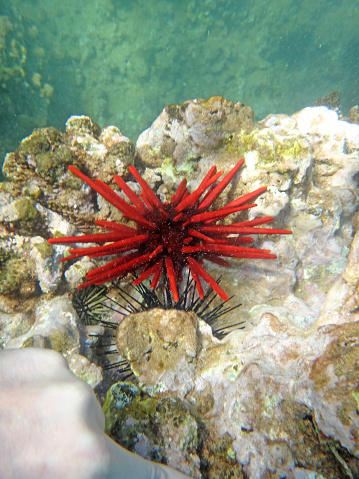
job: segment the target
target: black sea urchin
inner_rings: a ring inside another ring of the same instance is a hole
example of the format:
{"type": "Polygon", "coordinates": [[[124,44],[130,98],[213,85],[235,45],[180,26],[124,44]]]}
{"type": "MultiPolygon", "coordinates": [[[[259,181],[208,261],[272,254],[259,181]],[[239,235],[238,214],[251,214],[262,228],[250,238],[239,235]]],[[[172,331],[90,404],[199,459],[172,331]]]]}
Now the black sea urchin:
{"type": "MultiPolygon", "coordinates": [[[[82,290],[75,290],[72,302],[81,322],[86,325],[99,323],[115,331],[119,327],[118,323],[104,319],[110,311],[115,311],[125,316],[157,308],[165,310],[174,309],[188,312],[192,311],[211,327],[213,336],[221,340],[230,332],[236,329],[243,329],[244,320],[231,324],[219,324],[218,319],[241,306],[239,303],[233,306],[227,306],[225,301],[214,304],[217,294],[209,287],[203,298],[197,297],[195,285],[188,273],[186,284],[179,294],[179,300],[175,303],[168,287],[162,291],[154,291],[144,283],[137,285],[131,285],[135,294],[131,294],[116,281],[112,285],[119,299],[115,298],[113,294],[108,295],[108,287],[92,285],[82,290]]],[[[220,284],[220,277],[216,282],[220,284]]]]}
{"type": "Polygon", "coordinates": [[[162,203],[158,197],[134,167],[130,166],[129,170],[143,189],[139,197],[119,175],[114,176],[115,181],[130,201],[130,205],[101,180],[92,180],[71,165],[70,170],[110,203],[122,212],[125,217],[135,222],[137,227],[131,227],[118,223],[106,221],[96,221],[97,224],[110,232],[104,233],[49,239],[50,244],[95,243],[103,245],[71,249],[70,256],[61,259],[65,261],[87,256],[94,258],[114,255],[115,259],[106,264],[91,271],[86,276],[87,281],[78,288],[81,289],[93,284],[100,285],[139,270],[139,274],[132,284],[137,285],[153,275],[151,289],[156,288],[162,275],[166,277],[175,302],[179,302],[178,284],[181,280],[183,270],[188,267],[200,297],[204,299],[205,293],[201,283],[201,278],[226,302],[229,297],[202,265],[204,260],[227,267],[231,264],[223,257],[262,259],[275,259],[276,255],[267,250],[244,246],[252,243],[251,234],[291,234],[288,230],[257,228],[257,226],[272,222],[273,217],[266,217],[225,225],[217,223],[228,215],[257,206],[252,202],[267,189],[264,186],[235,200],[216,210],[211,210],[212,205],[233,178],[245,160],[240,160],[224,178],[217,183],[223,172],[213,166],[204,178],[197,189],[190,194],[187,188],[187,180],[183,180],[169,202],[162,203]]]}

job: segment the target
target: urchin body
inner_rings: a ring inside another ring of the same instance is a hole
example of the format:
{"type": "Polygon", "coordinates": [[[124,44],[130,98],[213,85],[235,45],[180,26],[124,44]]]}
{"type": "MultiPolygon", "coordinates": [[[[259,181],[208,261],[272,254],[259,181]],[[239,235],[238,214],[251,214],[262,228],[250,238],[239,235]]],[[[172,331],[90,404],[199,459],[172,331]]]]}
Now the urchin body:
{"type": "Polygon", "coordinates": [[[291,234],[289,230],[258,228],[258,226],[272,222],[273,217],[266,217],[225,225],[218,223],[231,214],[254,207],[253,201],[267,189],[262,187],[235,200],[216,210],[210,208],[233,178],[245,160],[240,160],[221,181],[217,181],[223,173],[213,166],[202,181],[197,189],[190,193],[187,188],[187,181],[183,180],[169,202],[162,203],[158,197],[133,166],[130,171],[142,188],[142,192],[139,197],[120,176],[115,175],[114,179],[131,203],[128,203],[101,180],[92,180],[71,165],[70,171],[87,183],[94,190],[122,212],[124,216],[137,224],[134,228],[118,223],[99,220],[95,223],[109,232],[105,233],[50,239],[50,244],[95,243],[101,246],[70,249],[71,254],[62,260],[76,259],[87,255],[93,258],[113,255],[115,259],[89,272],[86,277],[87,281],[79,287],[81,289],[92,284],[100,285],[139,270],[139,276],[133,281],[136,286],[152,275],[151,288],[156,288],[162,276],[166,276],[175,301],[179,301],[178,284],[182,278],[183,270],[188,267],[200,297],[205,295],[201,281],[204,280],[225,302],[229,297],[202,265],[204,260],[226,267],[230,264],[225,258],[275,259],[276,255],[267,250],[244,246],[253,243],[252,234],[291,234]]]}

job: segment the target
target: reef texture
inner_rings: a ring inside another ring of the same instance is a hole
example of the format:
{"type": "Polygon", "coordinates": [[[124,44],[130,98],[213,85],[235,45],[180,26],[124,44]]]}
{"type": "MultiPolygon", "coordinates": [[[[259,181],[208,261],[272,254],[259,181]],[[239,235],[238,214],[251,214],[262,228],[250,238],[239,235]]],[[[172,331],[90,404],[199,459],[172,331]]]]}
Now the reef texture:
{"type": "MultiPolygon", "coordinates": [[[[3,170],[8,180],[0,185],[1,248],[0,253],[0,314],[2,347],[45,346],[62,351],[77,374],[96,387],[105,371],[92,362],[97,356],[87,348],[98,337],[86,338],[86,331],[99,332],[99,326],[80,326],[71,304],[71,293],[97,261],[84,258],[71,265],[58,262],[67,247],[48,245],[48,237],[93,231],[95,219],[119,221],[118,213],[68,172],[67,165],[72,164],[93,178],[99,178],[111,185],[113,174],[120,174],[134,187],[127,174],[128,166],[135,164],[163,201],[173,194],[183,177],[188,177],[190,191],[196,188],[212,164],[227,172],[243,157],[246,161],[237,181],[223,192],[217,207],[260,186],[269,186],[247,217],[275,216],[273,227],[291,229],[294,235],[257,239],[254,246],[271,250],[279,256],[274,262],[238,260],[229,268],[210,266],[209,271],[214,278],[222,274],[221,286],[243,304],[224,318],[228,324],[245,320],[245,329],[232,332],[222,342],[212,337],[210,328],[191,313],[153,310],[124,318],[115,336],[120,358],[129,362],[135,375],[110,387],[104,404],[107,432],[126,447],[148,458],[164,462],[196,478],[353,478],[359,476],[359,397],[358,380],[359,348],[359,252],[358,217],[359,126],[340,120],[337,113],[323,106],[305,109],[293,115],[272,115],[257,124],[249,107],[215,97],[208,100],[196,100],[165,108],[153,125],[139,136],[136,148],[114,126],[101,131],[89,117],[70,117],[65,134],[49,128],[38,130],[22,141],[16,152],[7,155],[3,170]]],[[[106,377],[99,397],[104,398],[110,379],[106,377]]],[[[121,321],[121,315],[114,313],[110,320],[121,321]]]]}

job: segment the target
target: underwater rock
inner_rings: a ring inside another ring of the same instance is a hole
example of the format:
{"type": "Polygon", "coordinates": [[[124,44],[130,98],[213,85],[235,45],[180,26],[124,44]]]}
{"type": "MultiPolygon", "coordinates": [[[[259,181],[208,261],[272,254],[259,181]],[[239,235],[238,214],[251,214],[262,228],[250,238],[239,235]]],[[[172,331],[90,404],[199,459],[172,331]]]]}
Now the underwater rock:
{"type": "Polygon", "coordinates": [[[349,112],[349,116],[348,121],[350,121],[352,123],[359,124],[359,106],[357,105],[356,105],[352,107],[349,112]]]}
{"type": "Polygon", "coordinates": [[[203,389],[213,397],[213,406],[207,415],[216,426],[217,434],[227,433],[236,439],[231,443],[237,459],[248,477],[263,477],[268,469],[277,471],[282,476],[294,471],[299,456],[302,465],[324,473],[324,477],[341,477],[342,464],[347,458],[348,452],[356,457],[358,422],[356,395],[357,379],[357,343],[359,323],[355,322],[336,326],[326,326],[306,333],[279,321],[276,316],[268,313],[263,315],[259,324],[251,332],[233,332],[224,344],[205,352],[198,360],[199,367],[196,372],[197,382],[196,392],[192,391],[192,404],[197,402],[196,394],[203,389]],[[325,465],[319,460],[322,454],[326,455],[331,451],[325,465]],[[318,452],[313,455],[308,452],[315,448],[318,452]]]}
{"type": "Polygon", "coordinates": [[[80,346],[80,333],[79,328],[76,322],[75,312],[68,297],[66,296],[60,296],[48,299],[45,296],[38,304],[36,308],[33,312],[33,323],[31,327],[27,332],[8,341],[6,347],[12,348],[29,347],[44,347],[55,350],[64,354],[78,353],[80,346]]]}
{"type": "Polygon", "coordinates": [[[136,452],[147,459],[165,463],[173,468],[178,469],[194,478],[199,479],[203,476],[200,471],[200,460],[197,452],[200,447],[202,439],[202,430],[198,421],[188,408],[185,403],[175,396],[170,397],[150,396],[131,383],[125,382],[115,383],[109,390],[104,405],[104,409],[106,421],[106,432],[120,444],[130,451],[136,452]]]}
{"type": "Polygon", "coordinates": [[[207,100],[192,100],[180,105],[170,105],[166,107],[150,128],[144,131],[139,137],[136,144],[136,152],[140,160],[144,165],[152,168],[157,167],[162,167],[167,159],[172,159],[172,168],[184,173],[193,169],[198,158],[212,149],[217,149],[225,139],[235,131],[240,129],[251,130],[255,124],[254,119],[254,112],[245,104],[228,102],[220,97],[213,97],[207,100]]]}
{"type": "Polygon", "coordinates": [[[31,242],[33,246],[29,254],[30,258],[32,258],[36,266],[36,274],[39,286],[42,292],[48,293],[56,290],[60,282],[62,274],[62,270],[59,255],[55,255],[53,249],[48,242],[39,237],[34,237],[31,242]]]}
{"type": "Polygon", "coordinates": [[[37,294],[39,288],[45,293],[55,291],[61,282],[63,269],[60,260],[64,251],[56,250],[39,234],[43,233],[45,237],[50,233],[55,234],[72,234],[76,229],[57,214],[35,203],[27,197],[23,197],[0,207],[0,218],[3,223],[3,232],[0,244],[1,269],[0,274],[0,293],[9,295],[13,297],[17,295],[23,298],[28,298],[37,294]],[[33,236],[27,236],[34,230],[33,236]],[[12,233],[14,230],[17,234],[12,233]]]}
{"type": "Polygon", "coordinates": [[[67,120],[66,125],[66,132],[79,138],[82,136],[85,138],[87,134],[88,135],[94,138],[98,138],[100,134],[100,127],[89,117],[83,115],[79,116],[73,115],[67,120]]]}
{"type": "MultiPolygon", "coordinates": [[[[9,341],[12,338],[20,336],[28,331],[31,327],[33,323],[33,316],[32,312],[28,312],[14,313],[15,312],[7,313],[1,310],[0,315],[0,348],[2,349],[9,341]]],[[[2,297],[2,309],[4,309],[4,304],[5,302],[2,297]]],[[[16,303],[12,305],[14,310],[16,303]]]]}
{"type": "MultiPolygon", "coordinates": [[[[212,338],[209,328],[190,313],[151,310],[123,318],[120,313],[109,312],[106,320],[119,324],[117,338],[121,358],[130,364],[135,375],[111,387],[104,408],[127,438],[123,445],[151,459],[170,463],[194,477],[216,478],[235,470],[236,477],[254,479],[274,477],[305,478],[321,473],[324,478],[355,477],[359,474],[358,370],[359,318],[358,174],[359,170],[359,125],[341,120],[336,112],[323,106],[307,108],[292,115],[272,115],[256,123],[249,107],[215,98],[166,107],[157,120],[139,138],[135,149],[115,126],[100,131],[89,117],[72,117],[64,134],[52,128],[37,130],[22,142],[17,151],[8,155],[3,169],[8,181],[0,185],[0,309],[1,339],[4,347],[44,346],[59,350],[75,365],[76,372],[93,386],[101,379],[100,369],[78,356],[80,352],[95,360],[88,344],[96,345],[97,336],[88,341],[65,292],[71,293],[97,258],[58,264],[67,247],[45,248],[48,237],[95,231],[94,221],[120,219],[120,214],[66,171],[70,161],[89,175],[113,185],[113,173],[121,174],[131,187],[135,184],[126,169],[133,161],[163,201],[173,194],[183,177],[187,177],[189,191],[198,187],[209,167],[215,164],[227,173],[242,156],[246,160],[241,172],[216,202],[217,207],[263,185],[269,190],[255,201],[258,206],[250,211],[248,219],[274,215],[274,228],[291,228],[294,235],[255,239],[255,247],[269,249],[279,256],[275,261],[237,260],[228,268],[212,265],[207,269],[214,278],[222,275],[221,286],[243,304],[224,318],[227,325],[245,321],[245,329],[234,331],[221,341],[212,338]],[[14,205],[22,200],[28,215],[19,212],[14,205]],[[122,406],[123,388],[132,399],[122,406]],[[181,419],[176,423],[166,411],[181,419]],[[56,163],[56,175],[50,171],[56,163]]],[[[104,370],[101,395],[119,377],[104,370]]],[[[116,438],[116,426],[107,431],[116,438]]],[[[132,278],[123,278],[124,287],[132,278]]]]}
{"type": "MultiPolygon", "coordinates": [[[[104,219],[97,213],[98,207],[96,197],[76,179],[68,173],[68,166],[72,164],[86,171],[91,176],[112,183],[114,174],[128,175],[128,166],[134,162],[134,146],[132,142],[113,127],[107,127],[102,132],[99,128],[89,117],[81,116],[73,116],[66,122],[66,133],[62,133],[54,128],[43,128],[35,130],[29,137],[23,139],[16,152],[7,154],[4,161],[3,170],[4,176],[12,181],[0,183],[0,192],[6,193],[15,201],[32,201],[35,206],[39,205],[59,214],[64,218],[70,220],[79,228],[83,230],[94,224],[94,219],[104,219]]],[[[28,226],[20,218],[18,222],[20,227],[28,226]]],[[[33,234],[39,225],[35,225],[30,233],[33,234]]],[[[32,226],[36,219],[32,218],[32,226]]]]}
{"type": "Polygon", "coordinates": [[[77,353],[73,353],[67,358],[70,369],[73,373],[78,377],[83,380],[93,388],[93,389],[100,384],[103,378],[102,372],[102,368],[92,363],[85,357],[77,353]]]}
{"type": "Polygon", "coordinates": [[[336,91],[332,91],[329,93],[324,97],[319,98],[314,102],[314,106],[325,106],[332,110],[336,111],[340,116],[341,114],[341,99],[339,93],[336,91]]]}
{"type": "MultiPolygon", "coordinates": [[[[195,360],[202,346],[202,334],[195,313],[175,310],[164,310],[156,308],[148,311],[130,315],[123,319],[116,333],[116,343],[118,351],[129,363],[133,372],[143,386],[160,390],[167,390],[180,392],[184,396],[193,386],[195,367],[195,360]]],[[[212,336],[210,328],[204,330],[207,337],[207,343],[216,341],[212,336]]]]}
{"type": "Polygon", "coordinates": [[[0,323],[2,326],[1,339],[4,346],[8,348],[41,347],[40,348],[53,349],[63,354],[68,361],[70,369],[79,377],[87,382],[91,387],[95,388],[102,381],[102,372],[101,368],[92,363],[86,358],[80,354],[81,346],[82,327],[77,324],[76,318],[76,314],[67,295],[48,299],[45,295],[37,304],[35,309],[26,313],[16,314],[0,314],[0,323]]]}

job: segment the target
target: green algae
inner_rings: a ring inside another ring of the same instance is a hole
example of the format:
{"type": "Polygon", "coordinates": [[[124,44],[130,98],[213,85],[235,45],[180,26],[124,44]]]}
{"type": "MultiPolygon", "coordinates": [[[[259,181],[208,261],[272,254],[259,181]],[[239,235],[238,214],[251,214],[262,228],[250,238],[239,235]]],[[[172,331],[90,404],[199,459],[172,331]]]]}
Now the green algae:
{"type": "Polygon", "coordinates": [[[46,338],[49,344],[51,349],[55,350],[62,354],[67,354],[69,350],[73,349],[73,338],[69,337],[68,336],[65,331],[58,330],[53,332],[46,338]]]}
{"type": "Polygon", "coordinates": [[[40,197],[42,193],[42,190],[38,185],[34,184],[30,184],[29,186],[25,186],[23,190],[24,195],[28,196],[34,200],[38,200],[40,197]]]}
{"type": "Polygon", "coordinates": [[[202,443],[200,454],[202,467],[206,472],[206,478],[211,479],[215,479],[219,477],[226,479],[236,478],[241,479],[245,477],[242,472],[242,468],[236,459],[236,454],[232,447],[233,439],[227,432],[224,436],[217,438],[212,438],[209,434],[205,439],[203,445],[202,443]]]}
{"type": "Polygon", "coordinates": [[[12,254],[10,251],[4,248],[0,247],[0,267],[4,267],[2,266],[11,258],[12,254]]]}
{"type": "Polygon", "coordinates": [[[131,383],[123,382],[115,383],[109,390],[103,408],[105,416],[105,432],[117,442],[124,447],[133,451],[139,435],[146,438],[149,443],[156,445],[153,449],[150,459],[160,462],[164,460],[164,455],[160,453],[159,449],[163,448],[163,440],[157,436],[157,430],[154,426],[155,413],[158,400],[147,396],[142,397],[139,389],[131,383]]]}
{"type": "MultiPolygon", "coordinates": [[[[54,184],[64,173],[67,169],[68,165],[73,164],[75,157],[74,153],[69,146],[62,144],[63,138],[62,133],[55,128],[49,127],[35,130],[31,135],[23,140],[16,152],[17,157],[27,164],[26,159],[30,157],[34,159],[36,173],[50,184],[54,184]]],[[[35,187],[36,194],[41,194],[37,191],[35,187]]]]}
{"type": "Polygon", "coordinates": [[[67,334],[63,331],[55,331],[48,336],[36,335],[30,336],[23,341],[21,348],[38,347],[54,350],[62,354],[66,354],[73,346],[73,340],[67,336],[67,334]]]}
{"type": "Polygon", "coordinates": [[[129,414],[137,419],[141,419],[153,417],[156,407],[158,401],[154,398],[148,397],[143,398],[140,393],[140,391],[134,384],[125,382],[119,382],[112,385],[107,394],[103,408],[105,416],[106,424],[105,430],[109,432],[114,424],[118,421],[124,420],[129,414]]]}
{"type": "Polygon", "coordinates": [[[14,79],[20,79],[25,77],[24,65],[26,61],[27,55],[26,48],[19,41],[19,37],[14,38],[13,34],[14,30],[14,26],[8,17],[4,16],[0,16],[0,82],[4,88],[6,83],[14,79]]]}
{"type": "Polygon", "coordinates": [[[37,155],[41,153],[45,153],[54,147],[62,142],[62,133],[55,128],[51,127],[45,128],[35,129],[31,136],[24,139],[17,150],[17,154],[25,156],[30,155],[37,155]]]}

